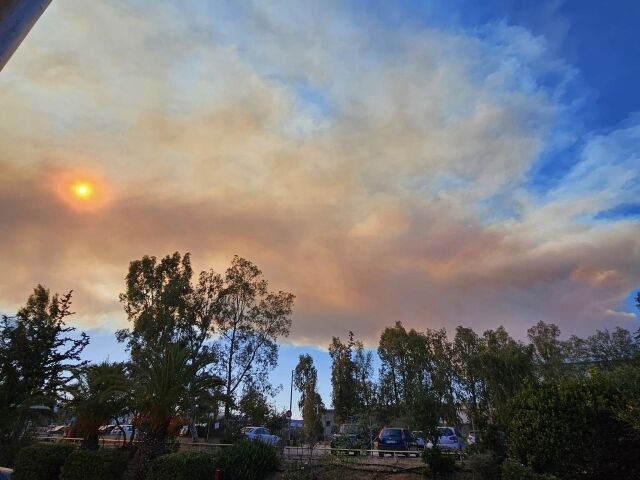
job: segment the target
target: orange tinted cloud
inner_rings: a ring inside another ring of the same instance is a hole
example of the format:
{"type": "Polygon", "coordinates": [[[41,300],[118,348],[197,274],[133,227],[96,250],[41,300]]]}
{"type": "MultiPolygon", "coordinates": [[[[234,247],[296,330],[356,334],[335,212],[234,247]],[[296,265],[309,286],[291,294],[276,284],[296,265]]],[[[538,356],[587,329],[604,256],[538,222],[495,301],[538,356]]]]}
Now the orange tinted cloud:
{"type": "MultiPolygon", "coordinates": [[[[499,42],[435,30],[386,32],[366,25],[339,25],[311,20],[340,7],[310,4],[299,18],[281,9],[252,6],[241,35],[224,33],[229,24],[221,15],[206,15],[195,6],[168,2],[139,5],[119,1],[95,4],[90,10],[79,0],[53,3],[0,76],[0,187],[0,263],[8,281],[0,283],[0,309],[16,309],[37,282],[59,291],[74,289],[78,323],[117,329],[126,323],[118,298],[129,261],[147,254],[160,256],[177,250],[192,252],[196,268],[223,270],[235,253],[257,262],[274,287],[293,291],[297,297],[292,341],[323,344],[350,329],[373,344],[383,327],[399,320],[420,328],[468,324],[482,330],[503,323],[518,334],[540,319],[559,323],[564,332],[587,332],[599,326],[634,324],[618,305],[640,281],[640,249],[637,223],[626,221],[603,223],[583,219],[629,194],[624,169],[612,169],[606,146],[629,141],[622,130],[586,143],[583,161],[606,169],[577,169],[569,180],[542,196],[528,191],[525,183],[563,106],[554,102],[554,93],[536,85],[536,67],[570,75],[559,62],[548,62],[538,40],[520,29],[495,25],[499,42]],[[72,193],[79,181],[91,186],[92,194],[81,200],[72,193]],[[388,51],[367,47],[384,34],[388,51]],[[611,171],[611,184],[599,182],[611,171]]],[[[618,155],[615,161],[631,164],[633,158],[618,155]]]]}

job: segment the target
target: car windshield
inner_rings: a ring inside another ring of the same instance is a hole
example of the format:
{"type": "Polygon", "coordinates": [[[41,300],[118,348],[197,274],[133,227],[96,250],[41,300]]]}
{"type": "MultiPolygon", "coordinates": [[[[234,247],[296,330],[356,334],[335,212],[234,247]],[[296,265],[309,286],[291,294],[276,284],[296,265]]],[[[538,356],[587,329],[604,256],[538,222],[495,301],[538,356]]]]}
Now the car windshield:
{"type": "Polygon", "coordinates": [[[381,435],[381,438],[401,438],[401,429],[384,429],[381,435]]]}
{"type": "Polygon", "coordinates": [[[341,426],[339,432],[342,434],[355,434],[359,433],[361,429],[359,425],[355,424],[346,424],[341,426]]]}
{"type": "Polygon", "coordinates": [[[439,431],[440,436],[453,436],[454,434],[453,429],[449,428],[447,428],[441,427],[443,428],[438,428],[438,433],[439,431]]]}

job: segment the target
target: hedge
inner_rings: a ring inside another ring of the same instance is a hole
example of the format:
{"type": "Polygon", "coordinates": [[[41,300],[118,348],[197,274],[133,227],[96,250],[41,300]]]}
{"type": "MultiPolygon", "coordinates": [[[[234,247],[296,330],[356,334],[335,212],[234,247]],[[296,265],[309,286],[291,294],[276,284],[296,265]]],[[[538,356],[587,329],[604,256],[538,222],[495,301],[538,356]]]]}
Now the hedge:
{"type": "Polygon", "coordinates": [[[235,444],[224,449],[216,459],[216,466],[221,469],[225,480],[260,480],[265,478],[271,473],[277,469],[279,462],[276,449],[272,446],[259,441],[241,440],[235,444]]]}
{"type": "Polygon", "coordinates": [[[208,454],[201,452],[177,452],[163,455],[157,458],[152,462],[146,477],[147,480],[210,480],[214,478],[215,466],[213,457],[208,454]]]}
{"type": "Polygon", "coordinates": [[[75,449],[74,445],[51,443],[38,443],[22,448],[18,453],[16,457],[14,472],[12,476],[12,480],[58,480],[61,468],[67,458],[75,449]]]}
{"type": "Polygon", "coordinates": [[[0,445],[0,467],[13,468],[15,464],[15,460],[18,453],[20,449],[31,444],[31,441],[23,441],[18,443],[4,444],[0,445]]]}
{"type": "Polygon", "coordinates": [[[128,463],[131,457],[131,450],[115,449],[102,449],[98,450],[78,450],[72,453],[68,456],[61,469],[60,480],[119,480],[123,478],[128,463]]]}

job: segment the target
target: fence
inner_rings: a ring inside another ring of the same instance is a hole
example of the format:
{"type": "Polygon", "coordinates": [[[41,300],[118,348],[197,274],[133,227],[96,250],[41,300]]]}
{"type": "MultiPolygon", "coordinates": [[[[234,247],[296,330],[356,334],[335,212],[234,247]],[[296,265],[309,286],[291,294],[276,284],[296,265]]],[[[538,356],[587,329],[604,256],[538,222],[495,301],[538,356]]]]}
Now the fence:
{"type": "MultiPolygon", "coordinates": [[[[420,461],[422,453],[418,450],[389,450],[333,448],[322,444],[314,447],[308,446],[289,446],[281,447],[280,451],[284,459],[299,460],[312,463],[326,455],[337,456],[344,460],[362,461],[366,458],[369,461],[386,463],[390,460],[397,464],[401,460],[411,462],[420,461]]],[[[185,442],[170,445],[177,445],[178,449],[202,451],[213,455],[234,444],[222,443],[185,442]]],[[[49,437],[41,437],[40,440],[44,442],[62,442],[74,444],[79,447],[83,439],[79,438],[49,437]]],[[[124,442],[120,439],[100,438],[100,444],[101,448],[118,448],[124,442]]],[[[454,457],[459,462],[464,462],[467,453],[458,450],[448,449],[442,449],[442,454],[454,457]]],[[[135,439],[133,443],[137,443],[140,441],[135,439]]]]}

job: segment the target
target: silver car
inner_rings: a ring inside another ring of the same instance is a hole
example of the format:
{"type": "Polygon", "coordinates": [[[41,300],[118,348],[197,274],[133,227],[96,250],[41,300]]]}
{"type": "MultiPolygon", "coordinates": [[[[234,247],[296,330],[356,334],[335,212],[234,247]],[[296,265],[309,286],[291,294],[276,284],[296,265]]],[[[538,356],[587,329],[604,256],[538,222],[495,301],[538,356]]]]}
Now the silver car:
{"type": "Polygon", "coordinates": [[[270,430],[264,427],[246,427],[242,429],[242,433],[250,440],[256,440],[272,445],[277,445],[281,439],[276,435],[272,434],[270,430]]]}

